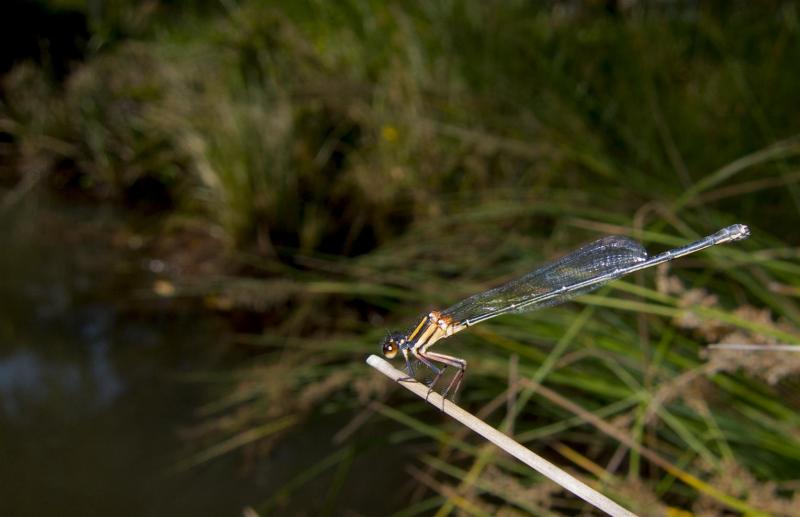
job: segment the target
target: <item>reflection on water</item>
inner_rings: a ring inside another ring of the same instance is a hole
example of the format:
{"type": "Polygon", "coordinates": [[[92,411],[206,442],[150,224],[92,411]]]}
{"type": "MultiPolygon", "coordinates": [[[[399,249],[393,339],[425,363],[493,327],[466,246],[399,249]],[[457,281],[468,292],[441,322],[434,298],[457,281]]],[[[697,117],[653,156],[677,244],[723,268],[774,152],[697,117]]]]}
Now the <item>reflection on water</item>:
{"type": "Polygon", "coordinates": [[[80,372],[76,365],[66,365],[50,364],[28,351],[24,350],[15,353],[0,362],[0,396],[2,396],[2,407],[8,420],[20,422],[24,420],[26,409],[44,403],[48,398],[48,391],[53,390],[58,393],[76,392],[81,379],[80,372]]]}
{"type": "Polygon", "coordinates": [[[237,475],[237,457],[226,458],[180,475],[169,474],[170,469],[188,450],[178,437],[178,429],[193,422],[193,410],[203,401],[205,386],[178,381],[178,375],[221,366],[223,333],[218,323],[174,306],[168,312],[154,307],[162,301],[142,295],[141,285],[151,285],[146,257],[136,257],[130,250],[116,249],[110,236],[121,226],[113,214],[62,207],[37,199],[0,219],[0,316],[0,515],[237,515],[247,501],[259,501],[265,490],[245,476],[237,475]]]}
{"type": "MultiPolygon", "coordinates": [[[[87,319],[79,318],[78,327],[81,332],[76,341],[82,340],[82,346],[88,348],[85,358],[74,357],[67,361],[58,361],[47,357],[47,347],[10,347],[10,354],[0,360],[0,401],[6,417],[12,422],[25,420],[27,409],[45,404],[56,397],[64,399],[68,407],[77,405],[92,409],[103,410],[121,395],[125,389],[124,381],[111,361],[109,336],[112,329],[111,311],[98,305],[85,312],[87,319]]],[[[43,329],[48,328],[45,318],[43,329]]]]}

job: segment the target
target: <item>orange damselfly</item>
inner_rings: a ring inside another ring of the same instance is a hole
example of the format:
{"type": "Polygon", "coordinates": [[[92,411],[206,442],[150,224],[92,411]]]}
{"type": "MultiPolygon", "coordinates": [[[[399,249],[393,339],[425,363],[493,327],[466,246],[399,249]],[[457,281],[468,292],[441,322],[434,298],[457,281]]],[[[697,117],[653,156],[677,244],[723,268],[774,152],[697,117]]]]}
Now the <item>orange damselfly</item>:
{"type": "Polygon", "coordinates": [[[503,314],[530,311],[562,303],[580,294],[591,291],[615,279],[719,244],[746,239],[750,233],[749,228],[741,224],[735,224],[697,241],[650,257],[641,244],[625,236],[610,236],[602,238],[551,262],[545,264],[526,275],[489,290],[471,296],[442,311],[434,311],[425,316],[410,332],[391,332],[382,343],[383,355],[391,359],[402,353],[410,380],[415,377],[414,364],[419,362],[431,370],[435,376],[427,386],[432,390],[448,366],[454,367],[457,371],[444,393],[444,398],[452,391],[453,397],[459,388],[467,367],[465,359],[431,351],[431,347],[439,341],[469,327],[503,314]]]}

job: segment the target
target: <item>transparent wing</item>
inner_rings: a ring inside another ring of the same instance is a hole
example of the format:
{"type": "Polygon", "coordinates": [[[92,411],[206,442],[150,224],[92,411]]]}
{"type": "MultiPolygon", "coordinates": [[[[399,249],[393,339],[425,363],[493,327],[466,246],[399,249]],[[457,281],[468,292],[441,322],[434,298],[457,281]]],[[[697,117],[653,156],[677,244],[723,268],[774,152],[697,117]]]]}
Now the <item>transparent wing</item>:
{"type": "Polygon", "coordinates": [[[640,243],[623,236],[609,236],[593,242],[561,258],[546,264],[524,276],[492,289],[469,297],[443,311],[443,315],[448,316],[458,323],[473,325],[484,320],[504,313],[528,311],[561,303],[578,295],[598,288],[602,285],[631,271],[631,267],[647,260],[647,252],[640,243]]]}

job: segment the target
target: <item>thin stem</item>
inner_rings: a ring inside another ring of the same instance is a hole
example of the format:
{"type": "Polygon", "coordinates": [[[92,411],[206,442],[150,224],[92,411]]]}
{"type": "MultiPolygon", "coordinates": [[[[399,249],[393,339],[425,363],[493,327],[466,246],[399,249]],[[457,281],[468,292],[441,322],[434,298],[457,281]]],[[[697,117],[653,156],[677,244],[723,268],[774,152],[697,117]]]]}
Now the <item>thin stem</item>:
{"type": "MultiPolygon", "coordinates": [[[[627,517],[635,515],[604,495],[585,484],[486,423],[453,403],[445,400],[436,392],[429,393],[428,387],[418,382],[405,380],[399,384],[441,410],[447,415],[473,430],[511,455],[569,491],[610,515],[627,517]]],[[[369,365],[396,382],[402,379],[407,379],[407,375],[376,355],[370,355],[366,361],[369,365]]]]}

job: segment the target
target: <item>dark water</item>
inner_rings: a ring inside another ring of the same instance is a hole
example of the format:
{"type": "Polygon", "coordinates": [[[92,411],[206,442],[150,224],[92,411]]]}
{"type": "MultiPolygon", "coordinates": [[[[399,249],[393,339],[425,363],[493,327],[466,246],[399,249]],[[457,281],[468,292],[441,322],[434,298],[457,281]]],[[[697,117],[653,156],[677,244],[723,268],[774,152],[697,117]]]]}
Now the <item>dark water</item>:
{"type": "Polygon", "coordinates": [[[51,515],[240,515],[245,502],[261,500],[268,491],[253,478],[239,473],[239,458],[233,455],[178,475],[169,473],[174,465],[192,449],[180,437],[180,430],[197,421],[193,413],[206,396],[208,385],[186,382],[184,374],[217,368],[225,355],[224,326],[210,316],[167,304],[142,286],[152,285],[151,270],[160,266],[125,244],[132,238],[113,212],[99,208],[67,209],[55,202],[35,199],[0,215],[0,454],[0,516],[51,515]]]}
{"type": "MultiPolygon", "coordinates": [[[[239,363],[226,341],[229,331],[226,323],[184,301],[158,297],[152,288],[165,264],[139,247],[137,233],[112,210],[38,198],[0,216],[0,516],[92,516],[96,515],[165,516],[242,515],[242,509],[264,502],[287,482],[332,454],[353,452],[352,443],[333,444],[330,437],[347,424],[351,415],[321,416],[293,430],[269,455],[245,461],[238,451],[175,475],[175,465],[203,448],[181,432],[198,423],[197,407],[227,392],[213,383],[187,381],[193,374],[224,371],[239,363]]],[[[403,466],[411,454],[405,448],[382,445],[343,459],[339,467],[331,468],[297,488],[283,503],[263,515],[386,515],[406,505],[408,478],[403,466]],[[405,486],[406,490],[385,490],[405,486]]],[[[390,432],[370,427],[363,434],[390,432]]]]}

